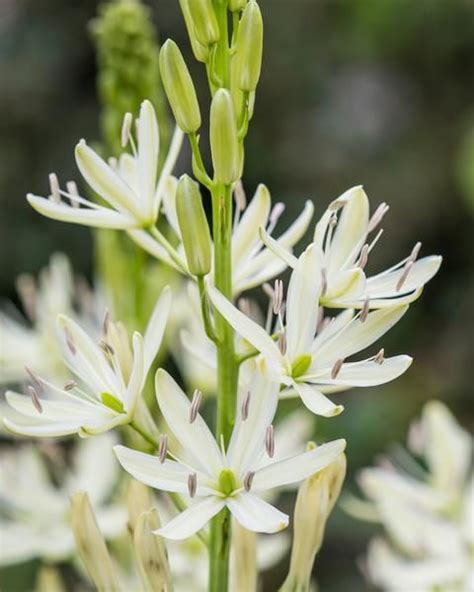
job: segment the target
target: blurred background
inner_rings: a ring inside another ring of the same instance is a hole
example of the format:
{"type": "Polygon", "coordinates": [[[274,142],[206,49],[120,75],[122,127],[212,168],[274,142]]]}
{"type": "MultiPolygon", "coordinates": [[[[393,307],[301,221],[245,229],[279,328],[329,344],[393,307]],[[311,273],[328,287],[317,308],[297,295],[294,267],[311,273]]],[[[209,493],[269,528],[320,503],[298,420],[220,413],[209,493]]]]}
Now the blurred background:
{"type": "MultiPolygon", "coordinates": [[[[306,199],[313,199],[318,217],[329,202],[352,185],[363,184],[374,209],[382,200],[391,204],[383,224],[385,232],[369,263],[371,271],[378,271],[404,258],[418,239],[423,243],[421,255],[441,254],[444,260],[441,272],[428,285],[422,297],[384,341],[385,351],[390,355],[407,352],[416,359],[409,372],[391,385],[340,394],[347,411],[335,419],[320,421],[319,428],[327,438],[343,436],[348,439],[349,475],[346,490],[355,492],[354,474],[394,441],[403,441],[410,421],[430,397],[444,400],[467,429],[474,425],[471,370],[473,345],[472,306],[474,300],[472,219],[474,211],[474,4],[469,0],[261,0],[266,27],[264,69],[247,146],[244,186],[250,195],[261,180],[270,188],[274,201],[285,201],[287,221],[296,216],[306,199]]],[[[77,178],[72,149],[79,138],[100,139],[99,108],[96,87],[96,58],[88,24],[97,12],[96,0],[0,0],[0,203],[1,207],[0,290],[3,299],[15,299],[14,278],[23,271],[35,273],[47,264],[50,254],[61,249],[70,257],[76,270],[91,278],[93,259],[92,239],[89,230],[44,219],[27,206],[25,194],[29,191],[45,195],[48,190],[48,173],[55,170],[62,179],[77,178]]],[[[319,585],[324,592],[358,591],[367,589],[356,563],[363,553],[372,531],[339,512],[332,516],[323,550],[316,563],[319,585]]],[[[202,96],[207,96],[202,69],[193,62],[177,0],[156,0],[149,3],[161,41],[172,36],[182,47],[202,96]]],[[[264,580],[269,591],[286,573],[285,561],[264,580]]],[[[184,170],[189,164],[186,153],[179,166],[184,170]]]]}

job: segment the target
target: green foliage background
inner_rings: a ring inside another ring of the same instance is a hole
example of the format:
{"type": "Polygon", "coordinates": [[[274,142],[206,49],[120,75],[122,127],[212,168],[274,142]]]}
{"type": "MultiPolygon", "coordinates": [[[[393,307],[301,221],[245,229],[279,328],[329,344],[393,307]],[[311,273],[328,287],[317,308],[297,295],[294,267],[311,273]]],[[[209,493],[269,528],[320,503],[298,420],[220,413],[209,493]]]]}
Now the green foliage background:
{"type": "MultiPolygon", "coordinates": [[[[350,186],[363,183],[374,207],[383,200],[392,207],[384,222],[385,232],[369,265],[375,271],[404,257],[417,239],[424,241],[422,254],[439,253],[445,257],[441,273],[429,284],[422,297],[385,341],[387,354],[410,353],[416,360],[407,374],[392,385],[339,395],[346,407],[344,415],[318,425],[327,437],[346,436],[349,444],[350,477],[346,487],[354,489],[353,477],[357,468],[370,463],[377,452],[404,438],[409,421],[430,397],[445,399],[465,426],[473,428],[472,385],[469,363],[472,350],[473,255],[472,226],[474,199],[474,4],[463,0],[261,0],[266,29],[263,74],[247,147],[245,186],[250,195],[260,180],[268,185],[275,200],[287,203],[287,220],[295,216],[307,198],[313,199],[319,215],[329,201],[350,186]]],[[[64,180],[79,177],[73,162],[73,145],[82,136],[92,141],[100,139],[95,58],[87,24],[97,12],[96,0],[3,0],[0,4],[0,238],[0,289],[3,297],[14,298],[14,277],[22,271],[36,272],[56,249],[67,252],[78,271],[91,275],[92,247],[90,232],[76,226],[47,221],[28,207],[24,198],[26,191],[47,192],[47,173],[53,170],[64,180]]],[[[328,536],[316,566],[322,592],[366,590],[355,562],[362,554],[371,531],[337,512],[329,524],[328,536]]],[[[149,3],[162,40],[172,36],[182,47],[198,84],[206,97],[203,71],[193,63],[177,0],[159,0],[149,3]]],[[[265,578],[266,590],[273,590],[287,571],[284,563],[265,578]]],[[[190,161],[185,153],[178,167],[183,171],[190,161]]]]}

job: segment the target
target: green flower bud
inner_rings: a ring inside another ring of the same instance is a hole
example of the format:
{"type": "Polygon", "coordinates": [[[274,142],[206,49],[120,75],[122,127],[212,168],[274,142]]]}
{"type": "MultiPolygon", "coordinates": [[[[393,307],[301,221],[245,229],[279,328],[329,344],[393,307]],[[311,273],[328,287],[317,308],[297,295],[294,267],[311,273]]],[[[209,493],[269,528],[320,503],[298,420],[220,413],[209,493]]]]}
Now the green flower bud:
{"type": "Polygon", "coordinates": [[[104,538],[98,526],[97,521],[88,497],[87,493],[83,492],[77,492],[72,498],[72,528],[78,552],[95,586],[102,592],[111,592],[118,589],[112,567],[111,561],[104,538]]]}
{"type": "Polygon", "coordinates": [[[188,0],[188,6],[193,22],[195,35],[200,43],[204,46],[212,45],[218,41],[220,36],[220,30],[212,4],[211,0],[188,0]]]}
{"type": "Polygon", "coordinates": [[[202,199],[198,184],[191,179],[188,175],[183,175],[180,179],[177,187],[176,202],[176,210],[184,248],[187,260],[188,268],[193,275],[202,276],[208,274],[211,268],[211,242],[210,231],[202,203],[202,199]]]}
{"type": "Polygon", "coordinates": [[[179,0],[181,9],[190,41],[193,53],[196,59],[201,62],[206,63],[209,56],[209,47],[201,44],[197,38],[195,31],[195,26],[190,12],[188,0],[179,0]]]}
{"type": "Polygon", "coordinates": [[[236,520],[232,526],[233,565],[234,571],[233,590],[254,591],[258,589],[257,582],[258,584],[257,553],[257,536],[255,532],[246,529],[236,520]]]}
{"type": "Polygon", "coordinates": [[[131,480],[127,492],[128,525],[132,534],[134,533],[138,520],[141,514],[151,509],[153,505],[153,500],[149,488],[140,482],[135,480],[131,480]]]}
{"type": "Polygon", "coordinates": [[[201,124],[201,118],[199,106],[193,82],[181,52],[175,42],[168,39],[161,49],[159,59],[160,71],[164,87],[172,110],[178,126],[186,133],[192,133],[197,131],[201,124]]]}
{"type": "Polygon", "coordinates": [[[244,91],[250,92],[256,89],[260,75],[261,69],[263,46],[263,22],[261,12],[257,2],[250,0],[245,8],[241,19],[237,37],[235,60],[236,60],[237,80],[237,86],[244,91]]]}
{"type": "Polygon", "coordinates": [[[210,142],[212,159],[216,181],[225,185],[229,185],[238,180],[240,174],[242,158],[242,153],[239,148],[238,135],[235,110],[233,101],[229,92],[225,89],[219,89],[215,94],[212,101],[210,115],[210,142]]]}
{"type": "Polygon", "coordinates": [[[229,0],[228,7],[231,12],[238,12],[244,9],[245,5],[247,4],[247,0],[229,0]]]}

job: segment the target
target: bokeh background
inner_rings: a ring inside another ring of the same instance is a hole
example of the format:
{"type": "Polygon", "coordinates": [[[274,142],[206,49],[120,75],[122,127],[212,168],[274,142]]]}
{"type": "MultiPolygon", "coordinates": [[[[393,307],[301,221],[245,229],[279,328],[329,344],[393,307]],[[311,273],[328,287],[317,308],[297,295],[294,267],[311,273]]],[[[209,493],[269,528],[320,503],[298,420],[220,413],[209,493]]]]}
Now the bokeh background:
{"type": "MultiPolygon", "coordinates": [[[[287,203],[286,220],[294,217],[308,198],[313,200],[319,215],[330,201],[352,185],[363,184],[374,207],[384,200],[392,206],[384,221],[385,232],[368,265],[376,271],[405,257],[417,240],[423,241],[422,255],[438,253],[445,259],[440,273],[427,287],[421,299],[384,341],[386,353],[411,353],[416,361],[406,375],[391,385],[340,394],[347,411],[337,418],[320,422],[319,429],[328,437],[344,436],[348,439],[349,467],[348,491],[355,491],[354,474],[394,441],[403,441],[410,421],[430,397],[446,401],[464,426],[473,428],[472,381],[473,226],[474,200],[474,4],[467,0],[261,0],[266,25],[264,68],[248,142],[244,184],[249,194],[261,180],[267,184],[275,200],[287,203]]],[[[96,62],[88,24],[97,12],[96,0],[1,0],[0,5],[0,289],[2,298],[15,299],[14,278],[23,271],[36,273],[54,251],[61,250],[69,255],[76,270],[91,277],[93,260],[91,234],[78,227],[45,220],[26,205],[26,192],[47,193],[47,174],[54,170],[64,179],[77,178],[72,149],[79,138],[99,139],[99,107],[96,90],[96,62]]],[[[371,531],[338,511],[331,519],[325,544],[315,566],[323,592],[356,591],[368,589],[355,562],[362,556],[371,531]]],[[[204,73],[192,61],[177,0],[157,0],[149,2],[161,41],[173,36],[189,59],[196,82],[205,93],[204,73]]],[[[266,589],[272,591],[287,571],[285,562],[265,578],[266,589]]],[[[187,167],[186,154],[179,166],[187,167]]]]}

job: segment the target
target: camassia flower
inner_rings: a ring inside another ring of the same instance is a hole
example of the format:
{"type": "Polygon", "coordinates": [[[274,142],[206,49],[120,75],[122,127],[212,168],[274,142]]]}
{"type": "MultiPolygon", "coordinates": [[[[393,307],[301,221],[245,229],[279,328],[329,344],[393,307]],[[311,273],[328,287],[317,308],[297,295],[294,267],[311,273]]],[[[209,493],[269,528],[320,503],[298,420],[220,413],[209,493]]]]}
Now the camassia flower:
{"type": "Polygon", "coordinates": [[[97,345],[76,322],[65,316],[58,317],[58,336],[64,362],[76,377],[60,388],[28,371],[32,382],[29,388],[30,398],[11,391],[6,393],[7,402],[16,413],[14,417],[3,419],[6,427],[16,433],[32,436],[61,436],[74,433],[84,436],[94,435],[132,421],[149,370],[162,341],[171,305],[171,290],[165,287],[157,302],[143,338],[137,331],[133,334],[131,350],[127,334],[122,325],[112,323],[106,313],[103,325],[103,336],[97,345]]]}
{"type": "Polygon", "coordinates": [[[238,522],[248,530],[271,533],[282,530],[288,523],[288,516],[263,500],[258,494],[270,489],[302,480],[324,468],[342,453],[345,447],[345,440],[337,440],[283,460],[271,462],[275,447],[272,423],[277,405],[279,385],[268,379],[263,361],[253,383],[253,391],[242,398],[239,412],[227,450],[220,449],[208,427],[198,412],[198,399],[189,400],[171,376],[163,370],[157,371],[156,382],[157,400],[165,421],[184,451],[182,460],[170,453],[173,460],[166,459],[166,438],[162,437],[159,456],[148,455],[122,446],[114,447],[120,463],[133,477],[152,487],[162,490],[187,494],[191,497],[199,500],[158,530],[157,534],[172,539],[182,539],[190,536],[202,528],[214,516],[226,506],[238,522]],[[266,456],[267,462],[262,466],[259,461],[266,456]]]}
{"type": "MultiPolygon", "coordinates": [[[[314,242],[321,250],[323,255],[320,268],[316,271],[321,274],[322,287],[320,297],[322,306],[340,308],[379,308],[410,303],[419,297],[425,284],[435,275],[439,268],[442,260],[441,256],[430,256],[416,260],[422,243],[416,244],[410,255],[392,267],[378,274],[367,278],[364,270],[371,252],[381,235],[381,229],[370,242],[368,236],[378,227],[389,206],[383,202],[369,218],[369,200],[361,186],[350,189],[331,203],[315,227],[314,242]]],[[[292,268],[296,267],[297,259],[274,241],[261,229],[262,240],[271,248],[292,268]]]]}
{"type": "Polygon", "coordinates": [[[322,255],[317,245],[310,245],[298,259],[289,284],[286,306],[286,321],[283,325],[280,299],[277,330],[272,337],[261,327],[236,308],[217,290],[210,285],[209,293],[212,303],[240,335],[249,341],[266,360],[277,381],[286,387],[295,390],[309,410],[318,415],[333,416],[342,412],[343,406],[332,403],[323,393],[344,390],[352,387],[371,386],[382,384],[394,379],[403,373],[411,363],[412,359],[405,355],[385,358],[382,349],[374,356],[359,362],[345,362],[346,358],[370,346],[395,324],[407,310],[407,305],[396,306],[372,312],[364,311],[357,315],[351,310],[344,311],[328,323],[320,321],[318,305],[322,288],[321,275],[314,270],[320,269],[322,255]]]}
{"type": "Polygon", "coordinates": [[[133,153],[124,152],[118,160],[112,159],[107,163],[82,139],[75,149],[76,162],[82,175],[92,190],[100,196],[108,206],[99,204],[80,196],[74,182],[68,182],[66,192],[60,189],[56,175],[50,174],[51,195],[47,198],[29,194],[27,198],[32,207],[45,216],[54,219],[88,226],[130,230],[133,237],[133,230],[147,228],[155,224],[166,185],[180,151],[183,135],[179,128],[175,133],[165,162],[158,178],[159,132],[155,111],[150,101],[146,100],[141,105],[139,117],[136,122],[137,134],[136,146],[131,133],[132,121],[131,113],[125,116],[122,132],[122,143],[124,147],[130,142],[133,153]]]}

